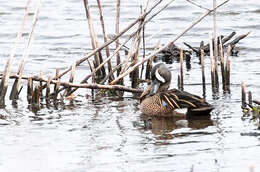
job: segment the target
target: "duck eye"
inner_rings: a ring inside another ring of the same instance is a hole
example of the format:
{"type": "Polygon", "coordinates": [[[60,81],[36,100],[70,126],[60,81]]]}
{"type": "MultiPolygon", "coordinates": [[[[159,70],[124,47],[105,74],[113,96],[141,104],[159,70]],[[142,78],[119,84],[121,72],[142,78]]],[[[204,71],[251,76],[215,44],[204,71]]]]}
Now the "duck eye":
{"type": "Polygon", "coordinates": [[[164,77],[160,75],[159,70],[158,68],[155,72],[155,75],[156,79],[163,83],[165,83],[166,82],[164,77]]]}

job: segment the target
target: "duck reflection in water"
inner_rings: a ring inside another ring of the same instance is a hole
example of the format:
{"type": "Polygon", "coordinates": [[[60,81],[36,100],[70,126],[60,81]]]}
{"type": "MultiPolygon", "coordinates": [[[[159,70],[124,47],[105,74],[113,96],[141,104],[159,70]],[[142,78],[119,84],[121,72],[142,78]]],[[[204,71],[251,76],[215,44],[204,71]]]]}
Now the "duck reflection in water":
{"type": "MultiPolygon", "coordinates": [[[[164,135],[167,133],[169,133],[174,130],[179,128],[183,128],[202,129],[213,125],[213,121],[211,119],[210,115],[204,116],[198,116],[174,117],[164,117],[152,116],[148,116],[144,114],[143,113],[140,117],[140,121],[139,122],[143,123],[141,131],[142,130],[151,130],[153,134],[158,135],[164,135]]],[[[168,139],[171,138],[170,136],[168,139]]]]}

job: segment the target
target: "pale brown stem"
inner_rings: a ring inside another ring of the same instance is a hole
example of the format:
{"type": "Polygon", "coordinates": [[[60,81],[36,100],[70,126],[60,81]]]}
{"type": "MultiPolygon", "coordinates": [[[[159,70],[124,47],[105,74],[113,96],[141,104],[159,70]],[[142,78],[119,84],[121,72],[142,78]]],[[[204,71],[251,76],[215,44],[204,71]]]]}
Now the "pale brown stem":
{"type": "MultiPolygon", "coordinates": [[[[116,35],[119,34],[119,30],[120,16],[120,1],[122,0],[117,0],[116,11],[116,27],[115,29],[116,35]]],[[[117,54],[117,59],[116,61],[118,66],[121,62],[120,55],[119,51],[117,54]]],[[[116,41],[116,48],[118,48],[120,44],[118,43],[120,42],[119,39],[119,37],[116,41]]],[[[121,69],[119,67],[119,70],[117,72],[117,77],[120,73],[121,69]]]]}
{"type": "MultiPolygon", "coordinates": [[[[91,52],[89,53],[81,59],[77,60],[76,62],[76,66],[78,66],[89,58],[94,55],[99,51],[103,49],[105,47],[109,45],[119,38],[122,35],[130,29],[137,23],[145,17],[150,13],[152,13],[150,12],[154,10],[153,9],[159,5],[163,0],[161,0],[156,3],[145,13],[130,24],[117,35],[108,41],[106,42],[101,46],[100,46],[91,52]]],[[[63,76],[71,70],[71,66],[69,67],[59,75],[59,78],[63,76]]],[[[58,78],[54,78],[52,79],[56,79],[58,78]]]]}
{"type": "MultiPolygon", "coordinates": [[[[107,37],[105,27],[103,16],[102,7],[100,1],[101,0],[97,0],[98,8],[99,8],[100,20],[102,28],[103,35],[104,41],[105,42],[107,42],[107,37]]],[[[107,65],[108,63],[108,71],[110,72],[112,71],[112,67],[111,60],[108,60],[107,65]]],[[[106,46],[106,53],[107,59],[110,55],[110,53],[109,46],[106,46]]],[[[114,78],[114,77],[112,74],[109,78],[111,82],[114,78]]]]}
{"type": "Polygon", "coordinates": [[[29,12],[29,8],[30,2],[32,0],[27,0],[26,6],[25,8],[25,12],[22,21],[22,23],[18,32],[17,33],[16,39],[13,48],[11,50],[10,55],[5,67],[4,77],[2,79],[0,86],[0,100],[1,106],[4,106],[4,101],[8,85],[8,81],[9,79],[11,66],[13,59],[14,58],[17,47],[20,40],[21,39],[24,28],[25,22],[29,12]]]}
{"type": "Polygon", "coordinates": [[[205,10],[209,10],[209,9],[198,4],[190,0],[185,0],[188,2],[192,4],[193,5],[205,10]]]}
{"type": "Polygon", "coordinates": [[[213,10],[214,8],[213,13],[213,28],[214,44],[214,59],[215,65],[214,63],[215,67],[214,66],[215,71],[214,71],[215,73],[215,84],[217,91],[219,86],[218,67],[218,42],[217,31],[216,16],[216,0],[213,0],[213,10]]]}
{"type": "Polygon", "coordinates": [[[210,50],[210,55],[211,71],[211,80],[212,88],[212,92],[215,93],[216,84],[215,81],[216,81],[215,78],[215,69],[214,60],[213,49],[212,36],[213,35],[209,34],[210,50]]]}
{"type": "MultiPolygon", "coordinates": [[[[214,9],[212,9],[208,11],[204,14],[198,19],[195,21],[189,26],[173,40],[169,42],[165,45],[150,55],[140,61],[130,68],[125,72],[117,77],[115,80],[110,83],[111,85],[115,84],[122,78],[130,73],[137,67],[145,62],[151,58],[156,54],[158,53],[173,43],[181,37],[189,30],[198,23],[204,18],[211,13],[214,9]]],[[[216,7],[217,8],[218,8],[228,2],[230,0],[226,0],[216,7]]]]}
{"type": "MultiPolygon", "coordinates": [[[[98,45],[97,37],[95,33],[93,24],[91,14],[90,16],[90,11],[88,3],[88,0],[83,0],[84,2],[85,9],[86,15],[88,22],[89,29],[91,38],[91,42],[93,49],[95,49],[99,46],[98,45]]],[[[103,61],[102,56],[100,51],[98,51],[98,53],[94,55],[95,57],[95,63],[94,61],[95,67],[99,65],[103,61]]],[[[97,71],[98,73],[96,74],[100,77],[104,77],[105,75],[105,68],[103,67],[102,66],[101,71],[97,71]]]]}

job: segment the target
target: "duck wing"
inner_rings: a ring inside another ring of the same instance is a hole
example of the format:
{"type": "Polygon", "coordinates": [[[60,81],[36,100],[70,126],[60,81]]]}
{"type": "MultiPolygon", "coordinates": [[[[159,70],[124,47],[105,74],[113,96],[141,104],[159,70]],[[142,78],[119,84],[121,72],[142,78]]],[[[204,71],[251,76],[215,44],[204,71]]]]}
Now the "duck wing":
{"type": "Polygon", "coordinates": [[[165,92],[161,92],[160,94],[160,98],[162,102],[162,105],[167,105],[173,109],[176,108],[187,108],[190,110],[188,111],[201,112],[205,112],[209,113],[212,109],[213,111],[213,107],[202,98],[196,95],[183,91],[176,89],[172,89],[165,92]]]}

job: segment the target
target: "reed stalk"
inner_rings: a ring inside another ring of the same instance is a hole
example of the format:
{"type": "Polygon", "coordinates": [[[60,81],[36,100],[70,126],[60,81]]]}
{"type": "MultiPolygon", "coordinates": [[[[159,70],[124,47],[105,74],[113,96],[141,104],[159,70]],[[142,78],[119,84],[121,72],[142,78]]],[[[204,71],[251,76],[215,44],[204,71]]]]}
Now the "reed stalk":
{"type": "MultiPolygon", "coordinates": [[[[111,39],[95,49],[86,55],[82,58],[76,61],[76,66],[78,66],[92,56],[96,54],[96,53],[112,43],[116,40],[126,32],[130,29],[137,23],[153,11],[163,0],[159,0],[158,2],[153,5],[150,9],[141,16],[131,23],[124,29],[118,34],[113,37],[113,39],[111,39]]],[[[71,70],[72,66],[70,66],[61,73],[60,74],[58,77],[59,78],[63,76],[69,72],[71,70]]],[[[54,79],[58,79],[56,78],[51,78],[54,79]]],[[[227,1],[229,0],[225,0],[227,1]]]]}
{"type": "Polygon", "coordinates": [[[40,102],[41,90],[40,86],[37,85],[37,87],[36,85],[32,95],[32,104],[31,102],[32,111],[36,113],[40,108],[40,102]]]}
{"type": "Polygon", "coordinates": [[[43,82],[42,81],[43,75],[42,71],[40,71],[39,75],[40,81],[39,82],[39,86],[40,90],[39,88],[40,94],[40,100],[42,101],[43,100],[43,96],[42,92],[43,88],[42,90],[43,86],[42,88],[43,84],[43,82]]]}
{"type": "Polygon", "coordinates": [[[213,35],[209,34],[210,48],[210,55],[211,71],[211,77],[212,91],[214,95],[216,92],[215,73],[214,57],[213,47],[212,36],[213,35]]]}
{"type": "MultiPolygon", "coordinates": [[[[143,58],[145,58],[146,51],[145,40],[145,23],[144,23],[142,29],[142,42],[143,54],[143,58]]],[[[148,3],[149,5],[150,0],[147,0],[146,3],[146,8],[145,6],[144,11],[145,13],[148,7],[148,3]]],[[[141,73],[140,78],[142,78],[144,68],[144,64],[142,64],[141,73]]],[[[142,5],[141,7],[141,12],[142,10],[142,5]]],[[[144,20],[142,21],[144,22],[144,20]]]]}
{"type": "Polygon", "coordinates": [[[201,53],[200,57],[201,65],[202,79],[203,92],[203,96],[205,99],[206,95],[206,90],[205,75],[205,70],[204,55],[204,50],[201,49],[201,53]]]}
{"type": "Polygon", "coordinates": [[[219,48],[220,59],[221,69],[222,83],[222,88],[225,93],[226,90],[226,86],[225,82],[226,84],[225,77],[225,69],[224,58],[224,54],[222,40],[223,39],[219,38],[219,43],[220,41],[219,48]]]}
{"type": "Polygon", "coordinates": [[[183,92],[184,88],[183,85],[184,85],[183,81],[184,83],[183,70],[183,50],[181,47],[180,52],[180,90],[182,90],[183,92]]]}
{"type": "Polygon", "coordinates": [[[48,77],[47,84],[45,97],[46,103],[46,104],[50,104],[50,87],[51,83],[50,85],[51,81],[51,77],[49,75],[48,77]]]}
{"type": "Polygon", "coordinates": [[[214,60],[215,64],[214,62],[215,68],[214,66],[215,73],[214,77],[215,81],[214,80],[216,90],[218,93],[219,85],[218,69],[218,43],[217,30],[216,15],[216,0],[213,0],[213,10],[214,8],[213,13],[213,29],[214,45],[214,60]]]}
{"type": "MultiPolygon", "coordinates": [[[[201,17],[196,20],[189,26],[183,31],[173,40],[169,42],[156,51],[140,61],[134,65],[122,74],[118,76],[115,80],[110,83],[111,85],[115,84],[122,78],[127,75],[131,72],[137,67],[145,62],[151,58],[156,54],[158,53],[173,43],[181,37],[188,31],[192,28],[203,19],[211,13],[214,9],[212,9],[204,13],[201,17]]],[[[230,0],[226,0],[217,6],[216,9],[220,7],[229,1],[230,0]]]]}
{"type": "MultiPolygon", "coordinates": [[[[117,0],[116,9],[116,23],[115,32],[117,36],[119,33],[120,16],[120,4],[121,0],[117,0]]],[[[116,56],[117,56],[116,61],[117,63],[115,64],[119,65],[121,62],[120,56],[120,52],[118,52],[116,56]]],[[[116,48],[118,48],[120,44],[118,43],[120,42],[119,39],[119,37],[116,41],[116,48]]],[[[121,70],[121,69],[120,67],[118,71],[117,69],[117,76],[120,74],[121,70]]],[[[120,81],[123,82],[123,80],[120,81]]]]}
{"type": "Polygon", "coordinates": [[[213,0],[213,10],[214,8],[213,15],[213,29],[214,45],[214,58],[217,59],[218,55],[218,43],[217,30],[216,15],[216,0],[213,0]]]}
{"type": "Polygon", "coordinates": [[[38,7],[35,9],[34,16],[30,33],[27,41],[27,45],[25,50],[24,51],[23,55],[18,71],[19,78],[15,79],[15,81],[13,85],[11,93],[9,98],[12,100],[18,98],[18,92],[22,78],[21,78],[23,74],[25,64],[28,58],[31,51],[33,41],[33,37],[35,29],[36,24],[38,20],[39,13],[41,5],[41,1],[39,1],[38,7]]]}
{"type": "MultiPolygon", "coordinates": [[[[83,0],[84,2],[85,9],[86,15],[87,21],[88,19],[88,24],[91,38],[91,42],[93,49],[96,49],[98,47],[98,43],[96,34],[95,33],[93,24],[91,14],[90,16],[90,11],[88,3],[88,0],[83,0]]],[[[99,65],[103,61],[102,56],[100,51],[98,51],[97,54],[94,55],[95,59],[94,64],[95,67],[99,65]]],[[[103,77],[106,75],[105,72],[105,68],[103,67],[102,66],[101,71],[97,71],[97,76],[102,78],[103,77]]]]}
{"type": "MultiPolygon", "coordinates": [[[[69,83],[73,83],[75,74],[76,67],[76,63],[74,62],[72,66],[71,75],[70,76],[69,83]]],[[[66,90],[67,94],[66,92],[66,96],[69,96],[70,95],[71,87],[68,87],[66,90]]]]}
{"type": "MultiPolygon", "coordinates": [[[[21,39],[24,28],[25,22],[29,12],[29,7],[31,0],[27,0],[26,4],[25,11],[22,21],[22,23],[18,32],[17,33],[16,39],[14,45],[11,50],[10,55],[5,67],[4,76],[1,81],[0,88],[0,106],[3,107],[5,106],[5,96],[7,91],[9,78],[10,74],[10,73],[12,62],[16,52],[18,44],[21,39]]],[[[18,93],[18,88],[17,91],[18,93]]]]}
{"type": "Polygon", "coordinates": [[[241,101],[242,103],[241,107],[244,108],[246,107],[246,91],[244,82],[241,82],[241,101]]]}
{"type": "MultiPolygon", "coordinates": [[[[98,7],[100,16],[100,20],[102,28],[103,35],[104,41],[105,42],[107,42],[108,41],[106,33],[104,21],[103,16],[102,7],[100,1],[101,0],[97,0],[98,7]]],[[[108,63],[108,72],[110,73],[112,70],[112,65],[111,60],[108,60],[107,65],[108,63]]],[[[110,55],[110,51],[109,46],[110,45],[106,46],[106,53],[107,59],[110,55]]],[[[112,81],[114,78],[113,73],[111,76],[110,74],[109,81],[112,81]]]]}
{"type": "Polygon", "coordinates": [[[250,91],[248,91],[248,103],[251,107],[253,105],[252,94],[252,92],[250,91]]]}
{"type": "MultiPolygon", "coordinates": [[[[147,62],[146,69],[145,79],[151,79],[151,77],[150,73],[151,75],[152,63],[155,56],[151,57],[147,62]]],[[[154,49],[154,51],[158,50],[159,48],[160,43],[160,39],[159,39],[154,49]]]]}
{"type": "Polygon", "coordinates": [[[231,54],[231,49],[232,49],[230,45],[227,50],[226,60],[225,73],[225,78],[226,84],[225,82],[227,90],[229,93],[230,91],[230,61],[229,57],[231,54]]]}
{"type": "MultiPolygon", "coordinates": [[[[27,81],[28,79],[27,90],[27,100],[30,105],[32,101],[33,87],[33,82],[32,77],[28,77],[27,81]]],[[[16,77],[19,78],[19,76],[16,77]]]]}

